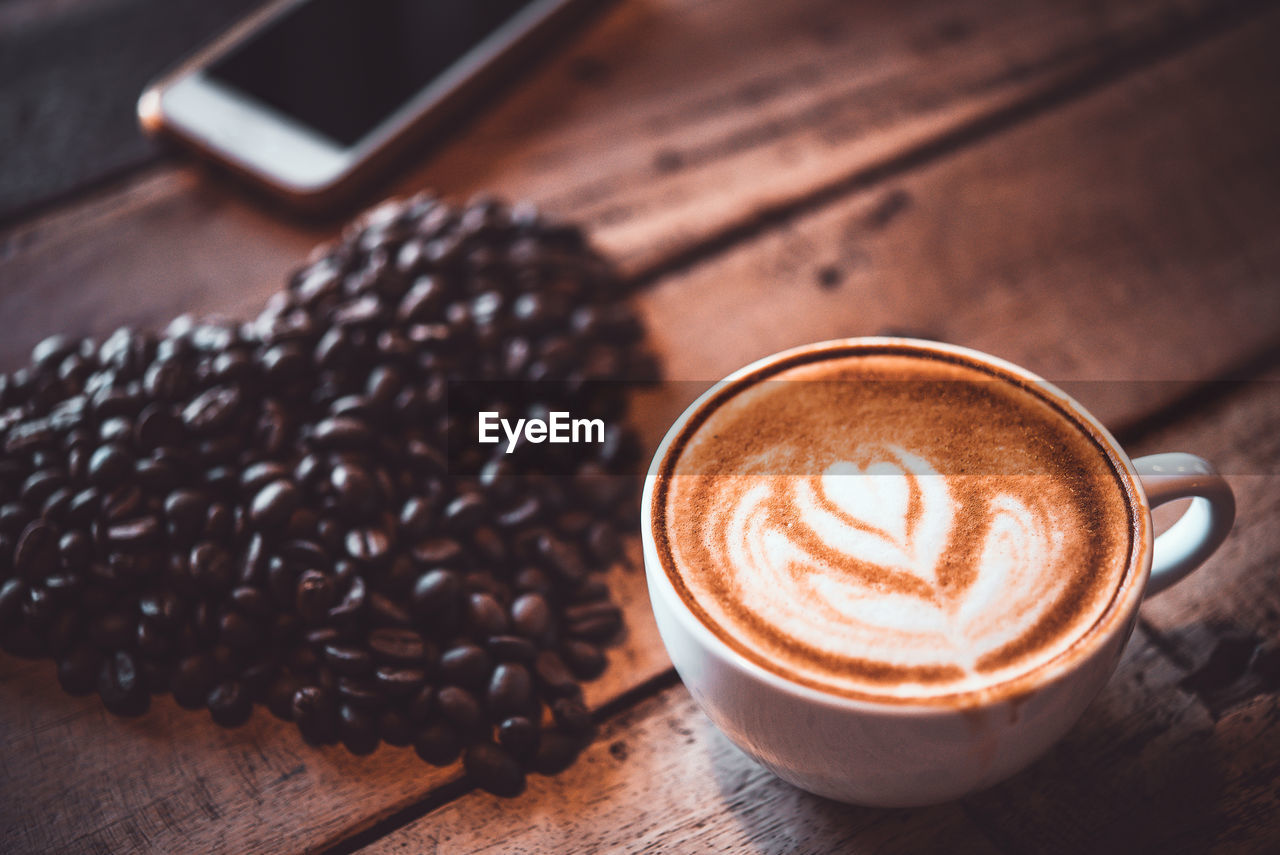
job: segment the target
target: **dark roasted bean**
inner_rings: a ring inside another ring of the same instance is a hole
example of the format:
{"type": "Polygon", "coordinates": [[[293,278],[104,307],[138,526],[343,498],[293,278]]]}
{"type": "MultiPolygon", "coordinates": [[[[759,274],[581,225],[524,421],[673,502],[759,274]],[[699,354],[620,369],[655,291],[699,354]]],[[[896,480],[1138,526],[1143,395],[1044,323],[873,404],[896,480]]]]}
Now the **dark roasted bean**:
{"type": "Polygon", "coordinates": [[[43,521],[38,520],[30,523],[24,528],[18,540],[13,559],[16,574],[30,581],[35,581],[56,572],[59,559],[58,536],[53,526],[43,521]]]}
{"type": "Polygon", "coordinates": [[[232,680],[227,680],[214,687],[207,697],[207,706],[215,723],[227,728],[239,727],[247,722],[252,712],[252,702],[242,683],[232,680]]]}
{"type": "Polygon", "coordinates": [[[512,716],[501,721],[497,730],[498,743],[516,758],[530,758],[537,750],[540,733],[538,725],[532,720],[525,716],[512,716]]]}
{"type": "Polygon", "coordinates": [[[558,726],[571,735],[582,736],[590,733],[595,727],[590,713],[580,699],[573,697],[564,697],[557,699],[551,703],[552,714],[558,726]]]}
{"type": "Polygon", "coordinates": [[[383,711],[377,718],[377,731],[382,740],[391,746],[407,746],[413,742],[415,734],[415,727],[406,714],[394,709],[383,711]]]}
{"type": "Polygon", "coordinates": [[[421,665],[427,661],[430,653],[429,644],[418,631],[409,628],[385,627],[371,631],[366,643],[370,651],[379,659],[384,662],[412,665],[421,665]]]}
{"type": "Polygon", "coordinates": [[[573,762],[583,745],[583,739],[555,730],[549,730],[542,733],[532,764],[535,771],[544,775],[554,775],[564,770],[573,762]]]}
{"type": "Polygon", "coordinates": [[[320,686],[310,685],[299,688],[294,694],[291,705],[291,718],[298,726],[305,740],[313,744],[325,744],[337,738],[337,705],[332,694],[320,686]]]}
{"type": "Polygon", "coordinates": [[[278,480],[268,484],[257,492],[250,507],[249,518],[251,523],[259,529],[272,530],[285,525],[300,503],[299,490],[288,480],[278,480]]]}
{"type": "Polygon", "coordinates": [[[216,678],[216,669],[210,657],[203,654],[193,654],[179,661],[170,675],[170,687],[176,701],[179,705],[192,710],[206,703],[208,693],[212,687],[216,678]]]}
{"type": "Polygon", "coordinates": [[[378,732],[376,722],[369,714],[350,704],[341,704],[338,711],[338,723],[339,735],[347,749],[354,755],[365,755],[373,752],[378,746],[378,732]]]}
{"type": "Polygon", "coordinates": [[[489,638],[486,643],[486,647],[496,660],[503,661],[532,662],[539,650],[534,643],[524,637],[508,635],[497,635],[489,638]]]}
{"type": "Polygon", "coordinates": [[[413,695],[426,682],[426,675],[424,670],[394,666],[379,666],[374,673],[374,683],[391,697],[401,698],[413,695]]]}
{"type": "Polygon", "coordinates": [[[457,730],[446,723],[440,722],[427,727],[420,731],[414,742],[415,751],[421,759],[435,766],[445,766],[454,762],[462,751],[462,742],[457,730]]]}
{"type": "Polygon", "coordinates": [[[454,646],[442,653],[439,662],[440,677],[446,682],[477,689],[485,685],[489,677],[492,661],[488,653],[478,646],[469,643],[454,646]]]}
{"type": "Polygon", "coordinates": [[[506,797],[513,797],[521,793],[525,786],[525,774],[518,762],[503,748],[488,742],[482,742],[469,746],[464,755],[464,767],[468,775],[481,788],[495,795],[506,797]]]}
{"type": "Polygon", "coordinates": [[[369,673],[373,667],[373,662],[372,658],[367,650],[349,645],[329,644],[323,650],[325,659],[334,670],[343,675],[356,677],[369,673]]]}
{"type": "Polygon", "coordinates": [[[553,615],[546,600],[540,593],[526,593],[517,598],[511,605],[511,621],[514,632],[529,639],[541,640],[546,638],[552,627],[553,615]]]}
{"type": "Polygon", "coordinates": [[[210,541],[205,541],[196,545],[190,552],[189,560],[191,577],[201,588],[210,593],[220,593],[230,588],[234,577],[234,569],[230,554],[222,547],[210,541]]]}
{"type": "Polygon", "coordinates": [[[533,682],[529,672],[524,666],[516,663],[502,663],[495,668],[489,682],[487,697],[489,709],[500,717],[524,712],[529,706],[533,698],[533,682]]]}
{"type": "Polygon", "coordinates": [[[440,689],[436,694],[436,706],[443,718],[461,731],[467,732],[475,729],[481,720],[481,708],[474,695],[463,688],[450,685],[440,689]]]}
{"type": "Polygon", "coordinates": [[[85,643],[76,646],[64,654],[58,662],[58,680],[64,691],[74,696],[83,696],[92,692],[95,688],[103,657],[102,652],[92,645],[85,643]]]}
{"type": "Polygon", "coordinates": [[[436,569],[422,575],[417,581],[413,591],[412,602],[415,614],[421,619],[428,620],[445,614],[456,606],[461,592],[461,584],[458,575],[450,570],[436,569]]]}
{"type": "Polygon", "coordinates": [[[577,639],[570,639],[565,642],[561,649],[561,656],[577,678],[583,680],[592,680],[599,676],[603,671],[607,663],[604,653],[594,644],[577,639]]]}
{"type": "Polygon", "coordinates": [[[553,697],[571,695],[579,691],[579,687],[561,657],[553,651],[543,650],[537,656],[534,663],[534,671],[544,693],[553,697]]]}
{"type": "Polygon", "coordinates": [[[295,607],[300,617],[310,623],[318,623],[324,618],[332,604],[333,588],[331,581],[326,575],[316,570],[306,570],[298,579],[296,584],[295,607]]]}
{"type": "Polygon", "coordinates": [[[128,651],[117,651],[105,658],[100,667],[97,683],[98,692],[105,707],[111,712],[120,716],[135,716],[143,714],[149,707],[150,698],[136,660],[128,651]]]}
{"type": "Polygon", "coordinates": [[[504,634],[507,630],[507,619],[506,614],[502,607],[494,597],[486,593],[473,593],[468,597],[467,612],[467,621],[473,632],[479,637],[485,638],[491,636],[504,634]]]}
{"type": "Polygon", "coordinates": [[[235,416],[241,404],[241,393],[236,387],[221,386],[210,389],[193,399],[182,411],[182,419],[187,429],[196,434],[206,435],[214,433],[225,427],[235,416]]]}

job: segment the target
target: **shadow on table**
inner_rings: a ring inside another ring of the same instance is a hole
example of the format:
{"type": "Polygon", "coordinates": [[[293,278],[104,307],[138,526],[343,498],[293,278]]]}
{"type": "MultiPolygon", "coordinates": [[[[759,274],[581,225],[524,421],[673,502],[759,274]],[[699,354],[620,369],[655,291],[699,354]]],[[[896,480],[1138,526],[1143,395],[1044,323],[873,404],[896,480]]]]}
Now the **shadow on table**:
{"type": "MultiPolygon", "coordinates": [[[[1142,677],[1134,668],[1117,677],[1068,736],[1037,763],[1000,785],[954,802],[928,808],[889,810],[851,806],[804,793],[757,766],[718,733],[709,738],[721,744],[711,758],[726,812],[739,825],[756,852],[883,851],[925,851],[941,845],[949,852],[990,851],[1080,852],[1201,851],[1240,838],[1240,824],[1249,820],[1230,779],[1240,779],[1241,754],[1250,748],[1221,746],[1199,705],[1184,704],[1182,716],[1136,706],[1129,688],[1114,683],[1142,677]]],[[[1263,812],[1272,768],[1253,769],[1258,808],[1263,812]]],[[[1271,698],[1272,712],[1280,715],[1280,703],[1271,698]]],[[[1275,767],[1275,762],[1255,762],[1254,766],[1275,767]]]]}

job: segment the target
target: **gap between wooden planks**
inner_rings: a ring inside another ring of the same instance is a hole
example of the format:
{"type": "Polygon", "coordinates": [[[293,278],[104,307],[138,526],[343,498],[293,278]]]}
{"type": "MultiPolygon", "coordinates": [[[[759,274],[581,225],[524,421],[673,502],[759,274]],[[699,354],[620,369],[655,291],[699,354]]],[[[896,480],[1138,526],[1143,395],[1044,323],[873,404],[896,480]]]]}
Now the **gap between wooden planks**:
{"type": "MultiPolygon", "coordinates": [[[[667,279],[640,300],[656,326],[658,345],[677,375],[709,379],[775,345],[779,338],[876,331],[862,325],[905,322],[930,325],[944,338],[981,345],[985,337],[1007,347],[989,347],[1040,369],[1063,351],[1055,311],[1089,301],[1048,289],[1056,281],[1100,283],[1098,294],[1106,305],[1168,293],[1168,270],[1197,271],[1202,284],[1242,283],[1224,298],[1224,325],[1250,315],[1241,335],[1203,341],[1176,327],[1164,331],[1120,376],[1140,376],[1153,366],[1177,363],[1179,348],[1209,344],[1208,368],[1231,363],[1257,345],[1276,310],[1250,271],[1275,271],[1274,214],[1260,203],[1276,188],[1260,152],[1276,143],[1274,131],[1209,95],[1220,88],[1250,97],[1250,82],[1271,69],[1251,29],[1205,46],[1186,61],[1171,63],[911,175],[907,204],[885,205],[895,188],[846,199],[682,277],[667,279]],[[1169,193],[1195,199],[1245,199],[1239,218],[1207,220],[1202,240],[1186,240],[1195,218],[1167,233],[1169,193]],[[894,308],[887,284],[914,270],[900,261],[924,249],[941,268],[919,306],[894,308]],[[866,260],[833,291],[818,292],[806,266],[822,248],[866,260]],[[949,206],[985,181],[994,181],[1000,209],[958,224],[949,206]],[[698,345],[702,328],[681,319],[709,307],[716,328],[723,330],[715,354],[698,345]],[[1145,171],[1107,165],[1115,154],[1136,161],[1171,144],[1145,171]],[[1135,231],[1165,236],[1153,252],[1134,252],[1129,237],[1135,231]],[[1027,320],[1001,334],[1000,307],[1031,310],[1027,320]],[[1066,232],[1053,211],[1039,208],[1042,198],[1053,198],[1075,213],[1066,232]],[[1000,252],[977,252],[972,242],[995,235],[1012,241],[1000,252]],[[1194,149],[1206,174],[1183,175],[1180,156],[1194,149]],[[1075,222],[1101,203],[1111,217],[1094,228],[1075,222]],[[873,225],[861,247],[846,234],[854,222],[873,225]],[[972,308],[989,296],[991,280],[999,298],[987,314],[972,308]],[[1037,310],[1016,288],[1050,305],[1037,310]],[[1186,136],[1196,126],[1211,126],[1213,134],[1186,136]],[[1047,283],[1034,276],[1053,258],[1047,283]],[[949,272],[955,287],[938,284],[949,272]],[[1106,289],[1124,283],[1120,296],[1106,289]]],[[[321,846],[418,799],[445,779],[404,752],[385,748],[371,761],[303,748],[292,731],[260,714],[249,727],[229,734],[170,705],[136,723],[110,719],[93,700],[75,701],[61,696],[48,663],[18,664],[6,659],[0,690],[19,720],[5,720],[0,775],[27,798],[1,807],[6,840],[14,829],[16,849],[67,846],[91,851],[188,846],[254,851],[321,846]],[[78,821],[55,827],[28,825],[52,804],[82,805],[78,821]]],[[[627,607],[631,634],[605,679],[589,689],[595,703],[665,666],[637,574],[618,571],[616,582],[627,607]]],[[[1167,312],[1202,308],[1203,290],[1174,287],[1167,312]]],[[[1091,377],[1111,366],[1086,349],[1075,366],[1091,377]]],[[[1145,402],[1130,401],[1120,418],[1145,412],[1145,402]]],[[[1183,377],[1207,376],[1193,367],[1183,377]]]]}
{"type": "MultiPolygon", "coordinates": [[[[1101,8],[1088,0],[989,0],[753,3],[736,0],[632,0],[607,13],[564,55],[544,63],[492,110],[435,151],[422,168],[396,183],[397,193],[428,187],[459,197],[483,189],[540,202],[559,215],[588,224],[598,242],[631,272],[664,268],[710,240],[718,247],[738,229],[873,167],[1003,111],[1070,95],[1258,9],[1260,2],[1136,0],[1101,8]]],[[[25,321],[0,343],[0,365],[15,366],[37,340],[55,331],[101,335],[122,324],[152,325],[177,312],[252,314],[329,227],[290,225],[194,169],[165,166],[145,172],[121,187],[10,230],[0,238],[0,309],[25,321]]]]}

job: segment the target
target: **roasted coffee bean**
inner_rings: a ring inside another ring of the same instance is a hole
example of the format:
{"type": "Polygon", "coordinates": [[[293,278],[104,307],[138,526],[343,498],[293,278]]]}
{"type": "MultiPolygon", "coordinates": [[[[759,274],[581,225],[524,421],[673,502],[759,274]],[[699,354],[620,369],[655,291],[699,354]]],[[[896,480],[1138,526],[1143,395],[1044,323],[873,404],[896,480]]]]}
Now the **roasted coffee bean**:
{"type": "Polygon", "coordinates": [[[373,668],[373,659],[367,650],[350,645],[334,644],[327,644],[323,651],[326,662],[338,673],[347,676],[358,677],[369,673],[373,668]]]}
{"type": "Polygon", "coordinates": [[[333,596],[333,587],[329,577],[317,570],[306,570],[298,579],[296,584],[295,607],[300,617],[310,623],[319,623],[326,615],[332,604],[333,596]]]}
{"type": "Polygon", "coordinates": [[[374,434],[363,421],[349,417],[326,418],[317,424],[311,436],[312,443],[318,448],[336,451],[360,451],[371,447],[374,443],[374,434]]]}
{"type": "Polygon", "coordinates": [[[344,676],[336,679],[334,685],[340,700],[367,711],[376,712],[384,708],[389,700],[384,690],[371,678],[357,678],[344,676]]]}
{"type": "Polygon", "coordinates": [[[210,541],[203,541],[192,548],[189,557],[190,573],[194,582],[207,592],[215,594],[229,589],[235,576],[231,556],[222,546],[210,541]]]}
{"type": "Polygon", "coordinates": [[[445,615],[457,607],[461,591],[461,583],[457,574],[451,570],[437,569],[423,574],[415,584],[412,596],[412,605],[416,616],[421,620],[431,620],[445,615]]]}
{"type": "Polygon", "coordinates": [[[482,787],[509,794],[522,788],[521,762],[548,771],[569,763],[591,731],[577,682],[604,669],[599,642],[616,633],[622,617],[601,581],[588,575],[621,557],[619,533],[637,515],[636,480],[615,474],[638,461],[638,445],[621,428],[626,402],[620,390],[589,390],[584,380],[620,376],[652,365],[633,344],[640,330],[613,276],[576,230],[549,225],[528,205],[514,210],[482,197],[462,209],[425,197],[373,211],[338,243],[322,251],[251,324],[176,319],[159,337],[121,329],[100,346],[60,336],[38,345],[29,365],[0,378],[0,568],[0,643],[19,655],[53,655],[67,691],[98,689],[108,707],[129,714],[145,708],[149,691],[170,690],[185,707],[206,706],[220,724],[238,725],[258,701],[297,723],[307,742],[345,741],[352,752],[410,742],[431,763],[451,763],[469,742],[468,772],[482,787]],[[514,400],[474,402],[511,416],[540,417],[563,405],[530,380],[568,379],[576,412],[608,421],[605,444],[586,458],[549,446],[523,447],[519,470],[505,454],[447,453],[454,438],[473,429],[448,406],[456,389],[489,392],[488,381],[520,381],[514,400]],[[540,734],[542,697],[552,704],[553,730],[540,734]]]}
{"type": "Polygon", "coordinates": [[[37,520],[26,525],[19,537],[13,559],[14,570],[17,575],[30,581],[36,581],[55,572],[58,568],[59,554],[57,533],[53,526],[41,520],[37,520]]]}
{"type": "Polygon", "coordinates": [[[289,480],[277,480],[260,489],[254,497],[249,512],[249,519],[252,525],[260,529],[273,530],[285,525],[299,505],[300,497],[298,490],[289,480]]]}
{"type": "Polygon", "coordinates": [[[373,478],[363,468],[347,465],[338,465],[331,472],[330,481],[340,508],[350,515],[362,518],[372,513],[377,506],[378,494],[373,478]]]}
{"type": "MultiPolygon", "coordinates": [[[[378,594],[369,594],[368,599],[368,613],[370,621],[374,626],[383,627],[407,627],[412,621],[410,614],[389,598],[378,594]]],[[[406,578],[412,578],[411,569],[406,578]]],[[[387,574],[388,581],[391,577],[391,573],[387,574]]]]}
{"type": "Polygon", "coordinates": [[[425,569],[444,567],[452,567],[461,562],[465,554],[463,547],[458,541],[446,538],[434,538],[421,541],[412,547],[413,558],[425,569]]]}
{"type": "Polygon", "coordinates": [[[104,706],[111,712],[120,716],[135,716],[143,714],[149,708],[150,698],[136,660],[132,654],[126,651],[117,651],[106,656],[102,663],[98,674],[97,689],[104,706]]]}
{"type": "Polygon", "coordinates": [[[220,683],[212,689],[207,698],[207,706],[215,723],[227,728],[236,728],[246,723],[252,714],[252,702],[245,688],[240,682],[229,680],[220,683]]]}
{"type": "Polygon", "coordinates": [[[617,633],[621,626],[621,611],[610,602],[594,602],[567,607],[564,613],[566,623],[565,630],[568,635],[595,641],[607,641],[617,633]]]}
{"type": "Polygon", "coordinates": [[[171,536],[179,540],[196,536],[203,528],[209,501],[206,495],[195,490],[185,489],[178,489],[168,495],[165,500],[164,509],[171,536]]]}
{"type": "Polygon", "coordinates": [[[533,698],[533,680],[528,670],[522,665],[515,663],[501,663],[494,670],[489,682],[487,697],[488,709],[500,717],[527,711],[533,698]]]}
{"type": "Polygon", "coordinates": [[[170,679],[170,687],[176,702],[187,709],[193,709],[206,704],[208,693],[212,688],[216,679],[216,668],[210,657],[204,654],[194,654],[181,659],[172,671],[170,679]]]}
{"type": "Polygon", "coordinates": [[[379,562],[385,559],[392,543],[386,532],[376,527],[364,527],[351,530],[346,536],[344,542],[347,553],[352,559],[363,564],[371,564],[379,562]]]}
{"type": "Polygon", "coordinates": [[[156,517],[148,515],[129,520],[110,526],[106,532],[106,541],[116,548],[131,550],[143,550],[155,544],[162,535],[162,526],[156,517]]]}
{"type": "Polygon", "coordinates": [[[543,775],[554,775],[566,769],[574,760],[583,746],[583,739],[557,730],[547,730],[542,732],[532,764],[534,770],[543,775]]]}
{"type": "Polygon", "coordinates": [[[134,463],[133,457],[123,445],[107,444],[99,447],[89,459],[87,474],[91,483],[99,487],[112,488],[116,486],[133,471],[134,463]]]}
{"type": "Polygon", "coordinates": [[[436,693],[436,707],[442,717],[461,732],[467,732],[475,729],[482,719],[480,706],[474,695],[463,688],[456,686],[445,686],[436,693]]]}
{"type": "Polygon", "coordinates": [[[551,609],[544,597],[538,593],[526,593],[517,598],[511,605],[511,621],[514,632],[529,639],[541,640],[547,637],[553,625],[553,618],[551,609]]]}
{"type": "Polygon", "coordinates": [[[481,742],[468,747],[464,755],[464,767],[469,777],[481,788],[495,795],[506,797],[513,797],[521,793],[525,786],[525,774],[519,763],[503,748],[488,742],[481,742]]]}
{"type": "Polygon", "coordinates": [[[284,721],[293,721],[293,697],[302,684],[297,676],[290,674],[279,674],[273,679],[266,693],[266,706],[273,716],[284,721]]]}
{"type": "Polygon", "coordinates": [[[497,661],[505,661],[532,662],[538,651],[537,646],[527,638],[509,635],[500,635],[487,638],[486,646],[488,650],[497,661]]]}
{"type": "Polygon", "coordinates": [[[574,675],[581,680],[592,680],[599,676],[605,669],[607,662],[605,655],[596,645],[577,639],[569,639],[562,646],[560,651],[564,662],[568,665],[574,675]]]}
{"type": "Polygon", "coordinates": [[[337,738],[337,705],[332,694],[319,686],[311,685],[298,688],[293,697],[291,707],[291,718],[298,726],[305,740],[313,744],[326,744],[337,738]]]}
{"type": "Polygon", "coordinates": [[[399,747],[410,745],[414,740],[416,728],[407,715],[395,709],[383,711],[377,718],[377,731],[382,741],[390,745],[399,747]]]}
{"type": "Polygon", "coordinates": [[[487,683],[492,666],[492,660],[488,653],[474,644],[464,643],[447,649],[441,654],[439,662],[439,675],[444,682],[472,688],[481,688],[487,683]]]}
{"type": "Polygon", "coordinates": [[[369,632],[366,644],[369,649],[380,661],[394,664],[419,665],[427,663],[430,652],[429,644],[418,631],[410,628],[392,627],[382,627],[369,632]]]}
{"type": "Polygon", "coordinates": [[[579,691],[579,687],[563,660],[558,654],[549,650],[543,650],[537,656],[534,663],[534,672],[544,693],[552,697],[572,695],[579,691]]]}
{"type": "Polygon", "coordinates": [[[419,669],[383,665],[377,668],[374,673],[374,683],[390,697],[401,698],[412,695],[423,686],[426,680],[426,673],[419,669]]]}
{"type": "Polygon", "coordinates": [[[103,614],[95,619],[89,626],[89,639],[100,648],[104,650],[115,650],[129,647],[133,643],[135,632],[135,626],[129,615],[123,612],[117,611],[103,614]]]}
{"type": "Polygon", "coordinates": [[[58,663],[58,680],[64,691],[74,696],[83,696],[91,693],[96,685],[103,658],[102,652],[91,644],[84,643],[74,647],[62,655],[58,663]]]}
{"type": "Polygon", "coordinates": [[[349,704],[341,704],[338,711],[338,722],[339,734],[345,746],[351,753],[359,756],[372,753],[378,746],[378,733],[376,720],[367,713],[349,704]]]}
{"type": "Polygon", "coordinates": [[[525,716],[512,716],[501,721],[497,729],[497,738],[500,745],[516,758],[529,758],[537,751],[540,734],[540,729],[534,721],[525,716]]]}
{"type": "Polygon", "coordinates": [[[238,388],[227,386],[221,386],[209,389],[192,400],[182,411],[182,420],[187,429],[196,434],[208,435],[223,429],[235,416],[241,404],[242,395],[238,388]]]}
{"type": "Polygon", "coordinates": [[[445,766],[454,762],[462,751],[462,741],[457,730],[444,722],[440,722],[431,725],[420,731],[413,744],[416,752],[421,759],[435,766],[445,766]]]}
{"type": "Polygon", "coordinates": [[[573,697],[565,697],[557,699],[551,703],[552,714],[558,726],[568,734],[577,736],[589,734],[595,727],[590,713],[580,699],[573,697]]]}
{"type": "Polygon", "coordinates": [[[486,638],[490,636],[504,634],[507,630],[507,616],[499,602],[492,595],[485,593],[473,593],[468,597],[467,612],[467,621],[472,631],[477,637],[486,638]]]}
{"type": "Polygon", "coordinates": [[[236,611],[227,611],[219,618],[219,637],[222,643],[235,650],[248,650],[259,644],[262,639],[262,634],[260,629],[252,620],[236,611]]]}

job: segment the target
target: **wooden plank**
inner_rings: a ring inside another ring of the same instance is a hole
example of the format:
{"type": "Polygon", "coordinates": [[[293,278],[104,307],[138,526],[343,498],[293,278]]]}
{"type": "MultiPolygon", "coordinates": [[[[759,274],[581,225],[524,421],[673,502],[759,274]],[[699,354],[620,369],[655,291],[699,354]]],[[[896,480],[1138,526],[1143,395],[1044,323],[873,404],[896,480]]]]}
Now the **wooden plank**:
{"type": "Polygon", "coordinates": [[[359,851],[371,855],[443,852],[493,853],[638,852],[777,852],[815,853],[893,851],[998,852],[955,804],[922,809],[889,811],[855,808],[811,796],[779,780],[740,752],[702,715],[683,686],[678,684],[611,721],[574,767],[556,778],[534,777],[517,807],[479,792],[471,793],[359,851]]]}
{"type": "MultiPolygon", "coordinates": [[[[1275,852],[1280,845],[1280,816],[1275,809],[1280,766],[1280,652],[1275,625],[1280,594],[1280,535],[1273,524],[1280,491],[1280,370],[1262,382],[1242,386],[1216,406],[1144,440],[1138,449],[1191,448],[1213,455],[1230,475],[1241,502],[1240,522],[1228,548],[1196,577],[1144,606],[1145,619],[1152,624],[1178,623],[1166,631],[1188,647],[1223,621],[1266,638],[1261,654],[1274,657],[1207,695],[1147,630],[1136,632],[1115,675],[1072,732],[1047,756],[1004,784],[954,803],[926,810],[892,811],[846,808],[806,795],[776,779],[738,752],[703,716],[680,685],[614,719],[576,767],[558,779],[535,779],[518,809],[478,791],[447,804],[361,851],[375,855],[427,851],[554,853],[576,848],[589,851],[868,851],[987,850],[1016,852],[1189,851],[1275,852]]],[[[1210,658],[1211,644],[1189,654],[1196,665],[1210,658]]]]}
{"type": "MultiPolygon", "coordinates": [[[[594,24],[561,56],[541,64],[494,109],[436,150],[420,169],[394,186],[400,192],[431,186],[458,196],[485,189],[546,204],[558,214],[591,224],[597,241],[632,271],[647,269],[768,209],[795,200],[996,110],[1040,98],[1040,93],[1123,63],[1132,53],[1198,32],[1237,7],[1200,0],[1133,0],[1102,11],[1091,0],[1018,2],[915,0],[852,5],[815,0],[787,3],[747,3],[740,0],[650,0],[620,4],[594,24]]],[[[37,340],[55,331],[102,334],[123,323],[158,322],[174,307],[198,311],[259,305],[315,239],[334,227],[310,228],[269,219],[255,203],[201,171],[180,167],[149,171],[116,190],[0,235],[0,310],[25,321],[0,343],[0,366],[14,366],[37,340]]]]}
{"type": "MultiPolygon", "coordinates": [[[[27,662],[0,654],[0,789],[0,851],[8,853],[67,851],[93,853],[202,851],[243,854],[315,850],[371,824],[462,775],[459,766],[437,769],[422,762],[410,748],[383,746],[371,757],[355,757],[339,746],[317,749],[304,745],[294,726],[278,721],[259,708],[247,726],[230,732],[216,727],[205,714],[181,710],[168,696],[156,700],[144,718],[120,719],[106,713],[95,695],[77,700],[61,693],[51,661],[27,662]],[[74,815],[56,819],[68,804],[76,806],[74,815]]],[[[620,647],[610,653],[610,666],[599,680],[586,685],[586,701],[595,709],[670,667],[651,616],[641,571],[620,563],[607,577],[616,602],[627,612],[627,627],[620,647]]]]}
{"type": "Polygon", "coordinates": [[[1274,524],[1280,498],[1280,371],[1274,370],[1262,380],[1232,388],[1213,405],[1140,441],[1135,451],[1191,450],[1213,459],[1228,476],[1236,493],[1240,511],[1236,528],[1223,550],[1195,575],[1143,605],[1140,639],[1162,654],[1152,667],[1126,663],[1118,679],[1144,688],[1111,712],[1109,704],[1094,705],[1085,721],[1051,757],[1010,782],[965,803],[968,813],[1001,845],[1014,851],[1064,852],[1110,851],[1141,843],[1139,850],[1274,852],[1280,845],[1280,815],[1275,810],[1280,767],[1280,537],[1274,524]]]}
{"type": "MultiPolygon", "coordinates": [[[[1276,269],[1275,213],[1263,203],[1276,188],[1270,158],[1276,131],[1257,115],[1270,99],[1253,82],[1267,78],[1276,21],[1233,34],[1172,65],[1156,69],[883,189],[846,199],[659,287],[640,300],[673,376],[704,380],[785,344],[906,324],[1004,353],[1047,372],[1061,362],[1085,376],[1160,376],[1159,365],[1181,365],[1181,348],[1200,349],[1206,360],[1180,376],[1201,377],[1247,352],[1274,327],[1274,306],[1260,282],[1276,269]],[[1112,362],[1110,338],[1134,327],[1116,309],[1158,294],[1171,296],[1168,313],[1201,314],[1208,294],[1240,335],[1225,335],[1211,318],[1198,333],[1159,316],[1143,350],[1116,344],[1119,362],[1112,362]],[[1225,210],[1223,193],[1241,207],[1233,217],[1166,217],[1163,209],[1181,197],[1225,210]],[[1075,309],[1074,326],[1093,349],[1066,338],[1059,313],[1075,309]],[[1085,292],[1061,293],[1079,282],[1096,283],[1092,298],[1110,310],[1099,316],[1085,292]],[[838,288],[820,288],[820,273],[839,261],[838,288]],[[1125,229],[1154,241],[1157,252],[1133,248],[1125,229]],[[1237,92],[1230,105],[1211,93],[1237,92]],[[1185,157],[1193,152],[1197,170],[1188,173],[1185,157]],[[1060,216],[1043,202],[1058,200],[1060,216]],[[1108,217],[1093,223],[1100,204],[1108,217]]],[[[154,845],[249,851],[320,847],[423,797],[447,778],[388,748],[369,759],[333,758],[331,766],[274,783],[297,766],[285,754],[264,761],[247,749],[253,743],[301,745],[287,728],[265,719],[227,736],[197,716],[168,732],[88,717],[57,724],[78,704],[60,696],[40,667],[3,659],[0,708],[34,710],[5,733],[4,775],[31,775],[4,790],[32,793],[0,827],[17,829],[24,848],[65,843],[68,832],[38,820],[69,797],[101,806],[78,845],[129,849],[140,838],[154,845]],[[227,812],[220,823],[203,821],[208,782],[239,782],[214,803],[227,812]],[[153,759],[176,742],[190,746],[189,763],[170,767],[153,759]],[[24,692],[46,692],[44,701],[12,700],[24,692]],[[91,770],[84,777],[47,772],[77,767],[91,770]],[[217,748],[245,736],[238,755],[217,748]],[[58,740],[39,735],[63,727],[58,740]],[[55,793],[33,780],[57,782],[55,793]]],[[[652,632],[638,574],[619,576],[633,637],[623,651],[636,659],[611,668],[591,697],[596,704],[666,668],[652,632]]],[[[1150,403],[1133,399],[1118,418],[1135,418],[1150,403]]],[[[652,439],[661,422],[656,408],[647,414],[652,439]]],[[[206,306],[231,299],[215,286],[206,306]]],[[[238,240],[232,228],[218,239],[233,247],[238,240]]],[[[96,273],[92,261],[81,259],[86,275],[96,273]]],[[[95,220],[88,216],[80,225],[89,234],[95,220]]]]}
{"type": "MultiPolygon", "coordinates": [[[[1256,82],[1280,78],[1280,60],[1271,46],[1280,30],[1280,16],[1273,15],[1072,106],[1019,126],[992,140],[801,217],[720,258],[663,282],[639,297],[669,377],[706,382],[761,356],[811,341],[900,330],[999,354],[1069,388],[1106,423],[1121,429],[1136,416],[1176,399],[1191,381],[1220,374],[1280,340],[1280,207],[1280,173],[1273,154],[1280,142],[1280,126],[1272,117],[1273,92],[1256,82]]],[[[671,416],[681,401],[673,401],[655,422],[671,416]]]]}

